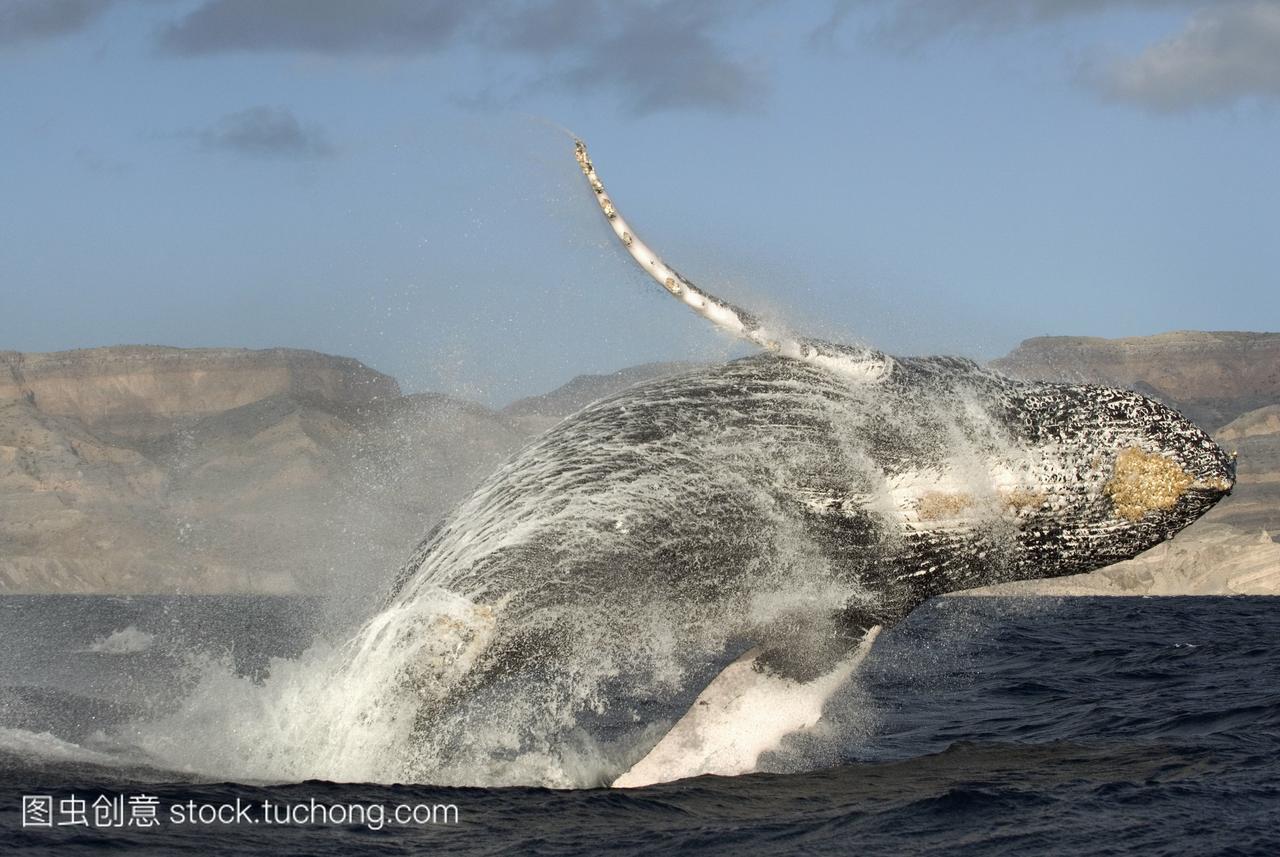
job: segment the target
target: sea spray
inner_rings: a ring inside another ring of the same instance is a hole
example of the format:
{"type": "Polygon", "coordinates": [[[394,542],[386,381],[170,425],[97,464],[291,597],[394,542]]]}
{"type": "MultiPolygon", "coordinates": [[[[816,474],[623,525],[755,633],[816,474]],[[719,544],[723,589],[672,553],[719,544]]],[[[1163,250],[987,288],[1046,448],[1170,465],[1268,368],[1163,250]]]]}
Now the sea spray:
{"type": "Polygon", "coordinates": [[[115,655],[126,654],[135,654],[144,652],[151,648],[157,635],[140,630],[132,624],[124,628],[116,630],[106,636],[95,639],[84,651],[90,652],[115,655]]]}

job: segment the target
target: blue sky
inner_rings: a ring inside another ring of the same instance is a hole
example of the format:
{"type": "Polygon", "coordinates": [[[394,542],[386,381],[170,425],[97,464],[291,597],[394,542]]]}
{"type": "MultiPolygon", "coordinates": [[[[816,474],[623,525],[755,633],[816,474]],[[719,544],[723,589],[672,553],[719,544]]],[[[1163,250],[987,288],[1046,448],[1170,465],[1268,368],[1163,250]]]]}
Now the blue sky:
{"type": "Polygon", "coordinates": [[[643,279],[601,221],[560,126],[584,137],[618,207],[651,245],[703,288],[827,338],[865,341],[896,353],[960,353],[986,360],[1037,334],[1133,336],[1177,329],[1280,330],[1280,1],[1199,3],[1180,0],[852,0],[848,2],[686,2],[318,0],[0,0],[0,349],[37,351],[122,343],[307,348],[354,356],[401,379],[408,390],[437,389],[497,404],[590,373],[652,360],[721,359],[742,352],[643,279]]]}

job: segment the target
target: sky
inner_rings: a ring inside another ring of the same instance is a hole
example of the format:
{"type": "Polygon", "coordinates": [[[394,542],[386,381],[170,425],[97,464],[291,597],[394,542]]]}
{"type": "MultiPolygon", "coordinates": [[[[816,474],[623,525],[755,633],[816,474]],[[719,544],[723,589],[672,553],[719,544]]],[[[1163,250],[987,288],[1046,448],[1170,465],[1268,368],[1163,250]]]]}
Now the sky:
{"type": "Polygon", "coordinates": [[[720,360],[747,352],[667,297],[618,248],[576,166],[566,128],[584,139],[617,207],[646,241],[699,286],[811,336],[868,343],[893,353],[958,353],[986,361],[1037,335],[1135,336],[1179,329],[1280,331],[1280,0],[816,0],[812,2],[629,0],[0,0],[0,350],[42,351],[115,344],[307,348],[355,357],[398,378],[406,390],[437,390],[498,405],[580,375],[656,360],[720,360]]]}

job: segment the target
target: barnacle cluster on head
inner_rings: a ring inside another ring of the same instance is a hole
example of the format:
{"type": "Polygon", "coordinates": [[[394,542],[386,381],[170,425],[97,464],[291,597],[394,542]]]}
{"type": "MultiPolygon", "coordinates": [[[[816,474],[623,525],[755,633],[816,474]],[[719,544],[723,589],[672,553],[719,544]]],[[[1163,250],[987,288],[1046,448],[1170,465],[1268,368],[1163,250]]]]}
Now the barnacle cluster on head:
{"type": "Polygon", "coordinates": [[[1104,486],[1104,493],[1111,498],[1117,515],[1131,521],[1137,521],[1150,511],[1166,511],[1172,509],[1195,480],[1176,462],[1167,456],[1146,452],[1137,447],[1127,447],[1117,455],[1113,476],[1104,486]]]}

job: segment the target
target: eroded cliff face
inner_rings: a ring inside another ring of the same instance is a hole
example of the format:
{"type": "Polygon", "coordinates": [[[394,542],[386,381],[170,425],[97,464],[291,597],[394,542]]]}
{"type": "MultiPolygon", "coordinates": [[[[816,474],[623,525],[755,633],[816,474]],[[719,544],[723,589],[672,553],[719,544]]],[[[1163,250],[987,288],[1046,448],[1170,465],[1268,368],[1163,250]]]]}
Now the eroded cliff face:
{"type": "Polygon", "coordinates": [[[1213,433],[1215,438],[1224,448],[1237,454],[1237,483],[1232,495],[1209,514],[1209,520],[1229,522],[1250,529],[1261,527],[1280,537],[1280,405],[1268,405],[1245,413],[1213,433]]]}
{"type": "Polygon", "coordinates": [[[120,347],[45,354],[0,354],[0,592],[330,592],[341,585],[377,597],[382,579],[393,573],[436,518],[523,441],[523,434],[488,409],[444,397],[401,396],[395,381],[352,360],[303,351],[120,347]]]}
{"type": "Polygon", "coordinates": [[[204,417],[260,401],[274,395],[309,395],[353,407],[400,396],[396,381],[351,359],[292,349],[184,349],[148,346],[120,346],[49,353],[0,352],[0,400],[26,399],[46,415],[73,418],[94,431],[133,438],[163,435],[204,417]]]}
{"type": "Polygon", "coordinates": [[[1130,387],[1174,406],[1209,430],[1218,428],[1247,411],[1280,402],[1280,333],[1180,331],[1150,336],[1115,339],[1084,337],[1041,337],[1025,340],[1007,356],[992,362],[993,368],[1015,377],[1130,387]]]}

